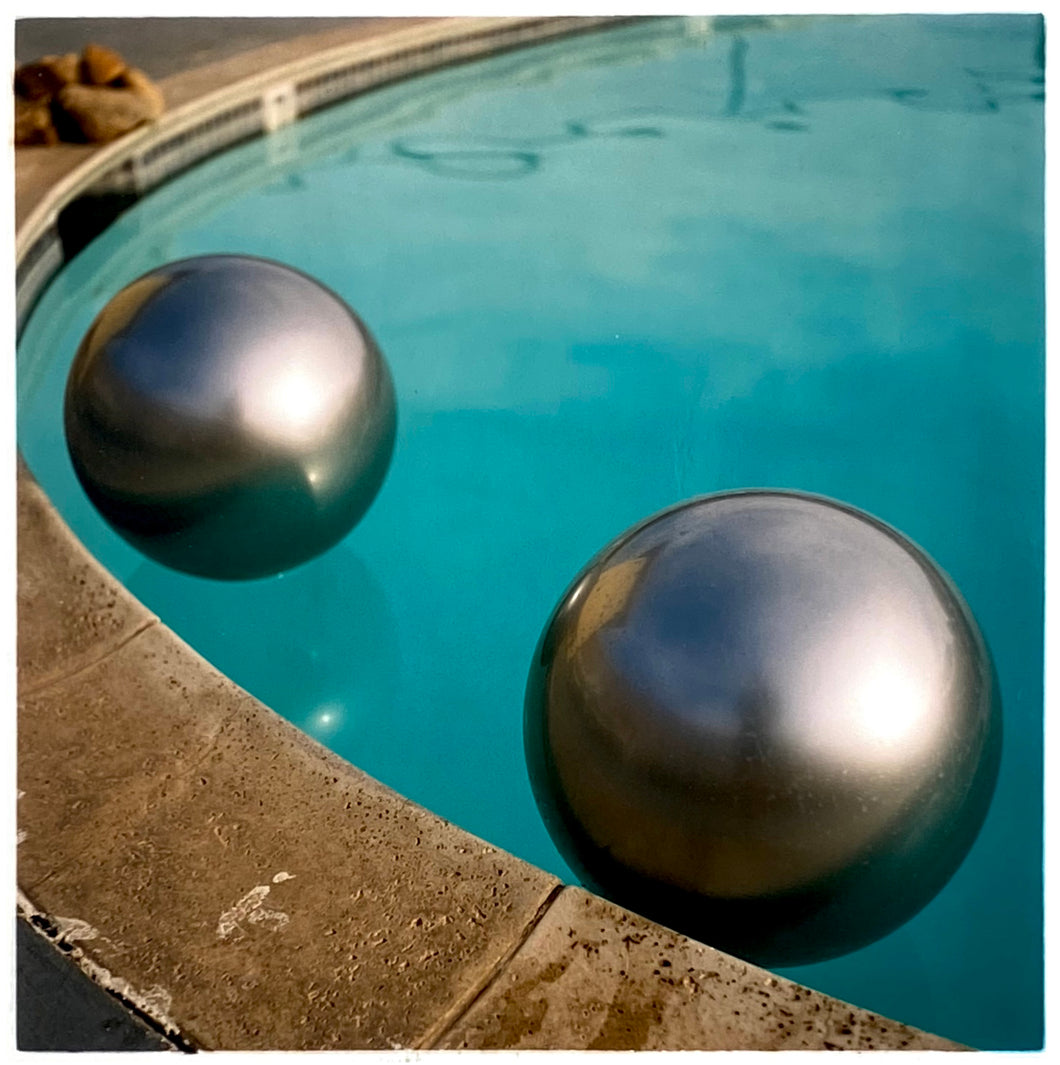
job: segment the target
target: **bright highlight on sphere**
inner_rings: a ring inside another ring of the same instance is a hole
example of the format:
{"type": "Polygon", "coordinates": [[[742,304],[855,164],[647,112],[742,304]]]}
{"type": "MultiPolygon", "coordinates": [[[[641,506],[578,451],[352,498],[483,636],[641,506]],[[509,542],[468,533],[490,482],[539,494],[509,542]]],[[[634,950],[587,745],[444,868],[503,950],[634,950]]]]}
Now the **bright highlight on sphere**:
{"type": "Polygon", "coordinates": [[[168,566],[202,576],[229,579],[267,576],[307,561],[342,539],[368,510],[386,475],[396,434],[395,394],[389,370],[366,326],[338,296],[308,276],[276,262],[244,256],[216,255],[182,260],[149,272],[115,295],[86,332],[70,370],[65,397],[65,432],[74,469],[89,498],[112,527],[139,550],[168,566]]]}
{"type": "Polygon", "coordinates": [[[990,656],[969,609],[951,582],[921,550],[884,523],[837,501],[793,492],[745,491],[701,497],[659,513],[621,535],[592,560],[565,593],[543,632],[528,680],[525,713],[526,754],[535,797],[557,846],[586,883],[615,901],[727,952],[767,966],[803,964],[847,953],[888,934],[920,910],[951,877],[978,835],[992,796],[1000,754],[1000,709],[990,656]]]}

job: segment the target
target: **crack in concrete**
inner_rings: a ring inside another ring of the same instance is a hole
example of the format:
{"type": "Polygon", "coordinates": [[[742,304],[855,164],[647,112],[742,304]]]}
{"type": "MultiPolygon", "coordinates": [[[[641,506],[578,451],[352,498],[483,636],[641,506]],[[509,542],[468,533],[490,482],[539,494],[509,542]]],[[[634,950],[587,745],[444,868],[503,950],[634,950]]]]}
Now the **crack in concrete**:
{"type": "Polygon", "coordinates": [[[60,669],[41,678],[31,684],[20,685],[19,699],[32,696],[52,686],[66,681],[101,664],[125,647],[145,631],[158,623],[158,618],[152,617],[143,622],[131,633],[124,637],[95,657],[66,669],[60,669]]]}
{"type": "Polygon", "coordinates": [[[409,1049],[418,1050],[433,1050],[490,990],[505,971],[514,957],[524,946],[566,887],[561,882],[552,888],[523,928],[521,934],[509,947],[482,980],[448,1010],[443,1013],[409,1049]]]}

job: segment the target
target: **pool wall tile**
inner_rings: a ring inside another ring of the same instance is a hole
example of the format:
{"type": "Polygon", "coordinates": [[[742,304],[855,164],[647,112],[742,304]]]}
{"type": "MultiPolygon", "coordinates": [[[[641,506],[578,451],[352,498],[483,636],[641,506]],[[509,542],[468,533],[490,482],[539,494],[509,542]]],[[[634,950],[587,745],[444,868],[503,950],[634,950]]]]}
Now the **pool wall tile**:
{"type": "Polygon", "coordinates": [[[57,516],[51,503],[19,458],[17,485],[18,607],[17,664],[20,692],[30,693],[101,658],[156,619],[103,568],[83,548],[57,516]]]}
{"type": "Polygon", "coordinates": [[[16,272],[16,326],[21,330],[29,310],[51,277],[60,269],[63,262],[63,252],[60,238],[55,226],[50,226],[41,233],[19,263],[16,272]]]}
{"type": "Polygon", "coordinates": [[[578,888],[565,889],[497,980],[437,1045],[445,1049],[686,1050],[777,1050],[868,1049],[950,1050],[965,1049],[952,1042],[885,1019],[810,990],[654,924],[578,888]]]}

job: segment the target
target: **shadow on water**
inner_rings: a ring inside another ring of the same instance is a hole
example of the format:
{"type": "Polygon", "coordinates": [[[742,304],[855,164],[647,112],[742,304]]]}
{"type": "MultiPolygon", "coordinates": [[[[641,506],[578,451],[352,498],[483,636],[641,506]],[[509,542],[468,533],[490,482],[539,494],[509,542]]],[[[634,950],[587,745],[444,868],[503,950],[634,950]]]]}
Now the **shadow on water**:
{"type": "Polygon", "coordinates": [[[297,726],[338,753],[356,762],[356,748],[372,721],[392,714],[401,666],[393,613],[383,590],[364,562],[349,548],[341,544],[310,563],[274,577],[250,581],[226,582],[185,576],[145,560],[126,582],[128,589],[151,609],[164,610],[163,621],[216,667],[297,726]],[[275,619],[283,617],[285,624],[277,627],[275,619]]]}
{"type": "Polygon", "coordinates": [[[729,59],[730,81],[728,97],[723,112],[727,116],[735,116],[742,110],[746,94],[746,57],[749,46],[744,38],[737,35],[733,39],[730,49],[729,59]]]}

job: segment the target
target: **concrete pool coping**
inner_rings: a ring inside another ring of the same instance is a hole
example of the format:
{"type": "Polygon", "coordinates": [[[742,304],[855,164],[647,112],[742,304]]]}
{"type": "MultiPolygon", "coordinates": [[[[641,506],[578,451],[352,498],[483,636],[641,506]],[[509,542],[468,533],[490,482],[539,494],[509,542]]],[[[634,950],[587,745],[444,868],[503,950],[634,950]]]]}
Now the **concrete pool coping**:
{"type": "MultiPolygon", "coordinates": [[[[22,916],[175,1048],[241,1050],[380,1049],[962,1049],[958,1045],[811,991],[656,925],[512,857],[415,805],[326,749],[222,676],[125,590],[80,544],[20,458],[18,472],[18,890],[22,916]]],[[[77,244],[62,223],[70,204],[97,205],[102,226],[114,197],[138,197],[181,169],[237,141],[283,125],[310,107],[451,62],[606,23],[608,19],[472,18],[415,21],[336,45],[276,50],[274,62],[207,95],[193,91],[155,123],[103,148],[65,156],[36,205],[27,196],[17,235],[19,310],[22,317],[77,244]]]]}

